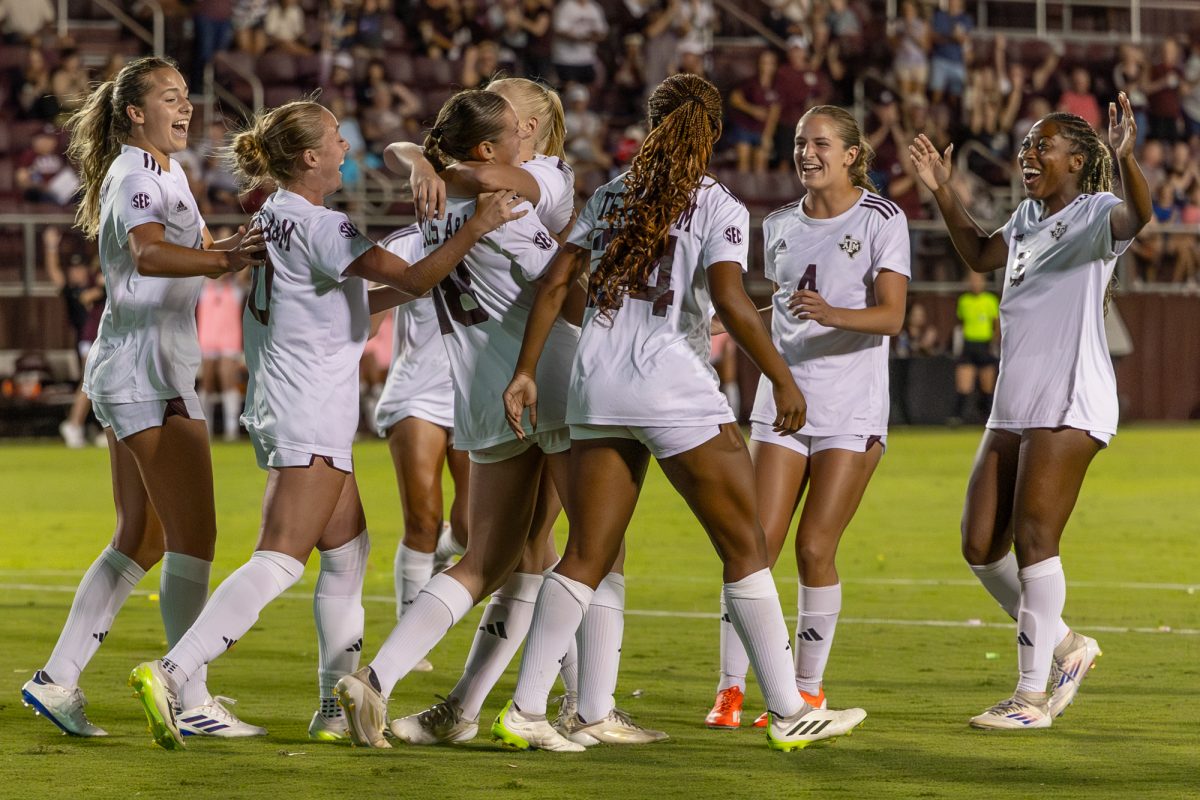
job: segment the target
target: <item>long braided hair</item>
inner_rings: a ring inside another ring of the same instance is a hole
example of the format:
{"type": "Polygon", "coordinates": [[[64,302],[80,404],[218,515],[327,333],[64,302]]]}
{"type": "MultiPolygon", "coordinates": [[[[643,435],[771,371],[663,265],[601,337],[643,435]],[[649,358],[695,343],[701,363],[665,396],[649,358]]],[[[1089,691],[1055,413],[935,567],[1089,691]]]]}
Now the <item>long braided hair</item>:
{"type": "MultiPolygon", "coordinates": [[[[1072,152],[1084,155],[1084,165],[1077,180],[1080,193],[1112,192],[1114,184],[1114,170],[1113,159],[1108,146],[1093,127],[1080,116],[1064,112],[1053,112],[1042,118],[1039,123],[1051,122],[1055,123],[1061,136],[1072,144],[1072,152]]],[[[1115,270],[1104,294],[1104,313],[1107,314],[1113,295],[1119,287],[1119,281],[1115,270]]]]}
{"type": "Polygon", "coordinates": [[[656,87],[648,99],[648,115],[651,131],[633,160],[625,182],[623,202],[614,206],[605,217],[614,234],[589,282],[589,297],[604,319],[611,320],[613,312],[621,307],[625,295],[648,289],[649,278],[665,248],[670,226],[687,210],[707,170],[713,148],[722,131],[722,102],[717,88],[697,75],[680,74],[669,77],[656,87]]]}

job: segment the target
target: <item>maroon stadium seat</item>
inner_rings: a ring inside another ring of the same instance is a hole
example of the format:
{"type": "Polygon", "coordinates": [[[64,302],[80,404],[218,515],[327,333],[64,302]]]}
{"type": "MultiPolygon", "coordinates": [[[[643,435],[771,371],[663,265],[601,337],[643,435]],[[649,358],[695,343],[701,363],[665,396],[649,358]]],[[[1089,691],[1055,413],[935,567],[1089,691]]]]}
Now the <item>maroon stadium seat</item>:
{"type": "Polygon", "coordinates": [[[288,53],[280,51],[273,51],[262,54],[257,60],[256,72],[263,84],[268,86],[274,84],[291,84],[297,82],[298,74],[294,56],[288,53]]]}

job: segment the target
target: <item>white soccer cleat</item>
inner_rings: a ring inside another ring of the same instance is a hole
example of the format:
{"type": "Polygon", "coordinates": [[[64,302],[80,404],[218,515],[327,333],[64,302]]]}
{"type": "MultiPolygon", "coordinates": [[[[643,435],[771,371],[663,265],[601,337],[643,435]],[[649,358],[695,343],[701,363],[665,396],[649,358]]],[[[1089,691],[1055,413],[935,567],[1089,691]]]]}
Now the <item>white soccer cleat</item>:
{"type": "Polygon", "coordinates": [[[350,737],[349,727],[344,713],[339,713],[335,716],[329,718],[317,710],[308,728],[308,738],[317,741],[332,742],[347,741],[350,737]]]}
{"type": "Polygon", "coordinates": [[[268,735],[265,728],[249,724],[239,719],[227,706],[237,704],[235,699],[219,695],[211,698],[207,703],[177,713],[176,718],[180,732],[184,736],[208,736],[222,738],[242,738],[268,735]]]}
{"type": "Polygon", "coordinates": [[[1044,693],[1034,693],[1017,690],[1012,697],[1004,700],[982,713],[970,719],[970,726],[978,729],[1003,730],[1049,728],[1052,720],[1048,707],[1048,701],[1044,693]]]}
{"type": "Polygon", "coordinates": [[[86,737],[108,736],[105,730],[93,724],[88,720],[84,711],[87,701],[82,691],[77,687],[72,691],[53,683],[43,671],[39,670],[22,688],[21,695],[23,704],[33,709],[36,714],[44,717],[55,725],[65,734],[86,737]]]}
{"type": "Polygon", "coordinates": [[[1074,700],[1083,679],[1094,666],[1096,659],[1103,654],[1096,640],[1072,631],[1056,649],[1052,664],[1049,681],[1049,713],[1052,718],[1060,717],[1074,700]]]}
{"type": "Polygon", "coordinates": [[[772,715],[767,730],[768,744],[771,749],[786,751],[801,749],[811,746],[828,744],[836,737],[847,736],[865,721],[867,714],[862,708],[839,710],[817,709],[806,703],[797,714],[785,718],[772,715]]]}
{"type": "Polygon", "coordinates": [[[525,750],[538,749],[559,752],[583,752],[587,748],[565,738],[549,723],[544,715],[526,715],[519,711],[510,699],[491,727],[492,738],[501,745],[512,749],[525,750]]]}
{"type": "Polygon", "coordinates": [[[80,449],[85,447],[87,442],[83,426],[66,421],[60,423],[59,430],[60,434],[68,448],[73,449],[80,449]]]}
{"type": "Polygon", "coordinates": [[[141,663],[131,671],[128,683],[141,703],[147,718],[149,731],[155,743],[167,750],[179,750],[184,748],[184,742],[175,716],[176,695],[164,670],[162,660],[141,663]]]}
{"type": "Polygon", "coordinates": [[[426,658],[422,658],[412,667],[411,672],[417,672],[428,673],[433,671],[434,667],[430,661],[426,658]]]}
{"type": "Polygon", "coordinates": [[[444,700],[421,712],[391,721],[390,727],[392,734],[398,739],[409,744],[418,745],[452,744],[470,741],[478,734],[478,719],[465,719],[459,706],[452,698],[444,700]]]}
{"type": "Polygon", "coordinates": [[[465,549],[453,536],[451,525],[448,521],[443,523],[435,550],[435,557],[433,569],[433,575],[441,573],[455,562],[464,553],[465,549]]]}
{"type": "Polygon", "coordinates": [[[374,675],[368,665],[357,671],[345,676],[336,683],[334,692],[346,718],[352,743],[357,746],[386,749],[391,747],[383,735],[386,723],[387,701],[373,683],[374,675]]]}
{"type": "Polygon", "coordinates": [[[667,740],[670,736],[664,732],[646,728],[635,723],[627,712],[614,708],[607,716],[595,723],[582,723],[576,713],[558,729],[568,740],[587,747],[599,744],[648,744],[667,740]]]}

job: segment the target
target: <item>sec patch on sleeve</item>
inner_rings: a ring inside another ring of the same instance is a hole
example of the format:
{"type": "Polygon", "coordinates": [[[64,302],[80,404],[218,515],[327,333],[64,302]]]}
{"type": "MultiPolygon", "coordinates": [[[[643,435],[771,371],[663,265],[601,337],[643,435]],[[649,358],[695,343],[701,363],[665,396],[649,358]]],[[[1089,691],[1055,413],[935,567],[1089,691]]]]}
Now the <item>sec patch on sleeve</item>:
{"type": "Polygon", "coordinates": [[[358,230],[350,221],[343,221],[339,226],[339,232],[341,236],[347,239],[352,239],[360,235],[358,230]]]}
{"type": "Polygon", "coordinates": [[[741,243],[743,239],[743,232],[738,226],[729,226],[724,230],[723,235],[726,240],[731,243],[736,245],[741,243]]]}
{"type": "Polygon", "coordinates": [[[539,249],[548,251],[554,247],[554,242],[544,231],[538,231],[534,237],[534,243],[539,249]]]}
{"type": "Polygon", "coordinates": [[[140,210],[145,209],[151,205],[151,198],[149,194],[144,192],[137,192],[131,199],[131,204],[133,208],[140,210]]]}

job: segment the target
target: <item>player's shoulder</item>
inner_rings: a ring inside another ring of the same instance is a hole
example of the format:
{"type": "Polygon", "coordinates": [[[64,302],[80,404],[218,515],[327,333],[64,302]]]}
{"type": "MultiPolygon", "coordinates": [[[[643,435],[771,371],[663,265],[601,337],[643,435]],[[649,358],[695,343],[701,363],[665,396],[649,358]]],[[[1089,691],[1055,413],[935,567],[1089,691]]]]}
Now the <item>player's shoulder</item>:
{"type": "Polygon", "coordinates": [[[406,240],[410,240],[413,237],[421,237],[421,230],[419,224],[415,222],[397,229],[390,233],[379,241],[380,246],[389,247],[394,243],[398,243],[407,244],[406,240]]]}
{"type": "Polygon", "coordinates": [[[739,198],[726,186],[714,176],[706,174],[702,178],[696,193],[697,205],[711,205],[715,207],[728,206],[739,206],[745,210],[746,204],[739,198]]]}
{"type": "Polygon", "coordinates": [[[531,159],[523,163],[522,167],[533,174],[541,176],[555,176],[564,180],[573,178],[574,172],[570,165],[561,157],[537,154],[531,159]]]}
{"type": "Polygon", "coordinates": [[[781,206],[775,209],[764,216],[763,221],[764,230],[769,226],[773,227],[781,224],[794,217],[800,207],[802,199],[798,199],[781,206]]]}
{"type": "Polygon", "coordinates": [[[860,201],[859,206],[860,211],[870,218],[885,221],[890,221],[895,219],[904,220],[905,216],[903,210],[895,203],[879,194],[864,190],[864,194],[860,201]]]}

